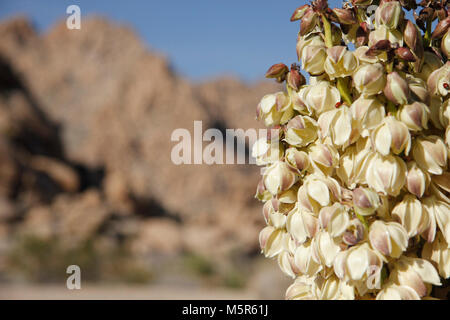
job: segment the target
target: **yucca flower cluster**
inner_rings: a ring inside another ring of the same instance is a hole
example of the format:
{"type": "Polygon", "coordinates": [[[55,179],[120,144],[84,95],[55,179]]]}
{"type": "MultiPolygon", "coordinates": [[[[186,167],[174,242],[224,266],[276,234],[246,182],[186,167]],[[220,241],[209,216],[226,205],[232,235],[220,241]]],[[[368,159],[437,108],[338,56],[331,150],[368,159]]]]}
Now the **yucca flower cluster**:
{"type": "Polygon", "coordinates": [[[295,280],[286,293],[286,299],[422,299],[443,298],[442,289],[447,287],[450,274],[450,173],[447,168],[450,148],[450,18],[446,0],[417,2],[409,0],[392,1],[358,0],[344,3],[342,8],[329,8],[326,0],[317,0],[295,10],[290,21],[301,20],[296,49],[301,65],[293,64],[289,67],[281,63],[272,66],[265,76],[286,84],[286,90],[264,96],[257,108],[257,116],[270,129],[268,135],[255,143],[252,153],[259,165],[264,166],[255,197],[264,202],[263,215],[267,225],[260,233],[259,240],[262,251],[267,258],[277,258],[280,269],[295,280]],[[373,26],[367,8],[371,5],[377,5],[373,26]],[[414,10],[414,22],[406,18],[406,11],[414,10]],[[309,84],[301,73],[301,69],[308,73],[309,84]]]}

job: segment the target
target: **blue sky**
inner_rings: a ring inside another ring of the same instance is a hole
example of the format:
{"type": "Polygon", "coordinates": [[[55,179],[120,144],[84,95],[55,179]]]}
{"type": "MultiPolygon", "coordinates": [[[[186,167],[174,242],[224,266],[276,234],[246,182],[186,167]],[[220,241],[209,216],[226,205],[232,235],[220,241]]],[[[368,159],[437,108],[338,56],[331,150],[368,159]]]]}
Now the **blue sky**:
{"type": "MultiPolygon", "coordinates": [[[[66,7],[72,4],[80,5],[82,17],[94,14],[104,16],[123,24],[132,26],[149,47],[167,55],[178,73],[195,80],[202,80],[225,74],[237,76],[244,80],[252,81],[262,78],[267,68],[273,63],[282,62],[289,64],[296,61],[295,43],[299,26],[298,22],[290,23],[289,18],[295,8],[307,2],[303,1],[285,0],[280,1],[268,0],[175,0],[171,1],[156,0],[0,0],[0,20],[20,14],[28,16],[40,31],[44,31],[61,19],[66,17],[66,7]]],[[[330,2],[330,7],[342,1],[335,0],[330,2]]]]}

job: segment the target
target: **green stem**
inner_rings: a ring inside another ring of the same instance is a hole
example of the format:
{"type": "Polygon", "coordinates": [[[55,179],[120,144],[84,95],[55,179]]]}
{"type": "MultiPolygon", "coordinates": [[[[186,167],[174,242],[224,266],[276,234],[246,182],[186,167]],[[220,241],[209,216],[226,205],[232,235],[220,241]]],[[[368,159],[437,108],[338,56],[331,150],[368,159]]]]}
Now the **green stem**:
{"type": "Polygon", "coordinates": [[[322,14],[322,19],[325,37],[325,43],[328,48],[330,48],[333,46],[332,37],[331,24],[328,20],[324,14],[322,14]]]}
{"type": "Polygon", "coordinates": [[[431,42],[431,36],[432,30],[431,32],[432,24],[432,18],[428,18],[426,22],[426,31],[424,35],[424,39],[425,45],[426,47],[430,46],[431,42]]]}
{"type": "Polygon", "coordinates": [[[341,96],[346,103],[350,106],[352,103],[352,101],[350,93],[347,85],[344,78],[338,78],[337,81],[337,87],[339,91],[341,96]]]}
{"type": "Polygon", "coordinates": [[[369,229],[369,225],[367,219],[363,216],[355,212],[356,217],[358,218],[367,230],[369,229]]]}

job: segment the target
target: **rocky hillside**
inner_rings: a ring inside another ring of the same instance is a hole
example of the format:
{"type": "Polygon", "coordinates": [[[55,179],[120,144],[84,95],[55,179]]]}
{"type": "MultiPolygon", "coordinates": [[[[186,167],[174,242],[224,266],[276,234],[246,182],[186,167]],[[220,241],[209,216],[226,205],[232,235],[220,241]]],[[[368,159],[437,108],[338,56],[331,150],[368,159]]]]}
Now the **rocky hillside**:
{"type": "Polygon", "coordinates": [[[55,240],[63,248],[73,248],[88,241],[107,248],[121,247],[134,256],[152,260],[156,257],[175,256],[188,252],[220,259],[233,255],[248,256],[258,252],[257,236],[262,224],[259,204],[252,198],[258,178],[258,168],[248,165],[173,165],[170,158],[173,143],[170,139],[172,131],[177,128],[193,129],[193,120],[203,120],[203,128],[248,128],[258,126],[254,118],[255,106],[262,95],[277,89],[275,84],[264,82],[248,85],[231,78],[219,79],[201,84],[193,84],[177,75],[163,56],[148,50],[130,29],[96,18],[84,21],[82,30],[69,30],[61,23],[46,34],[38,34],[26,19],[14,19],[0,24],[0,157],[0,269],[10,265],[10,252],[26,237],[55,240]]]}

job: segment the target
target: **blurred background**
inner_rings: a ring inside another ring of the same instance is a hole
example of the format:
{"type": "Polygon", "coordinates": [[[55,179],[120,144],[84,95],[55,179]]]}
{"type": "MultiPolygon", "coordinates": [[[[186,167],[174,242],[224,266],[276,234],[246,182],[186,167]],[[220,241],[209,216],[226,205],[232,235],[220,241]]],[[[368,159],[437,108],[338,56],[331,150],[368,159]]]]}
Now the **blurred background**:
{"type": "Polygon", "coordinates": [[[169,140],[174,129],[185,128],[192,132],[195,119],[203,121],[203,130],[210,128],[258,128],[262,125],[255,120],[255,107],[263,95],[281,89],[275,83],[264,81],[262,76],[271,64],[282,62],[289,64],[296,61],[295,47],[298,23],[289,23],[290,14],[305,1],[197,1],[17,0],[0,0],[0,299],[41,298],[228,299],[281,299],[291,280],[281,274],[275,262],[263,258],[259,253],[258,235],[264,224],[261,213],[262,205],[253,198],[259,178],[259,168],[251,165],[174,165],[169,157],[175,143],[169,140]],[[66,27],[67,7],[74,4],[81,8],[81,30],[70,30],[66,27]],[[81,267],[81,290],[68,290],[66,268],[74,264],[81,267]]]}

